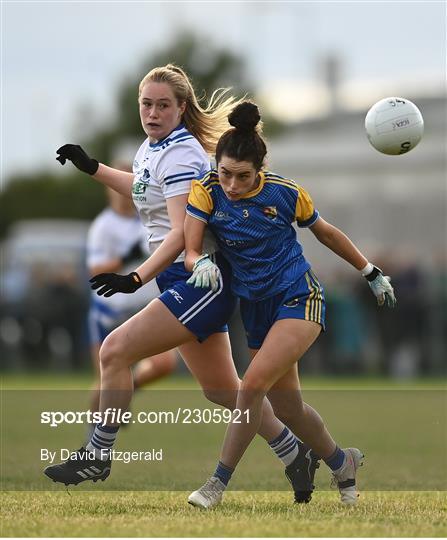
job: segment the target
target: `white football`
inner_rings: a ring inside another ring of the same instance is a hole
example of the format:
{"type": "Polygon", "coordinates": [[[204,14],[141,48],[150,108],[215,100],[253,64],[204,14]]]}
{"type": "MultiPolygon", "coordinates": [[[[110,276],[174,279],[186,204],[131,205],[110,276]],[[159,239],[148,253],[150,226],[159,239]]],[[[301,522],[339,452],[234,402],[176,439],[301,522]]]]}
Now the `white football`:
{"type": "Polygon", "coordinates": [[[390,155],[398,155],[406,153],[415,147],[421,139],[424,131],[424,123],[422,115],[416,105],[407,99],[396,97],[390,97],[381,100],[373,105],[369,110],[365,119],[365,127],[368,138],[372,146],[380,152],[390,155]]]}

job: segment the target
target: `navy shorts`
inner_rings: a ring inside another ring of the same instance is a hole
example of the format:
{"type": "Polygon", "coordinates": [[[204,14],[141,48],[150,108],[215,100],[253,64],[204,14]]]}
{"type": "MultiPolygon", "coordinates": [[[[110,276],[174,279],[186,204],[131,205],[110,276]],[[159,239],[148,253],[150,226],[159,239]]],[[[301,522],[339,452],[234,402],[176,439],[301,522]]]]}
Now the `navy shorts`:
{"type": "Polygon", "coordinates": [[[159,298],[181,323],[197,336],[199,341],[203,341],[213,333],[228,331],[227,323],[236,307],[236,299],[231,290],[231,270],[227,262],[219,252],[210,256],[219,267],[222,276],[217,292],[207,288],[196,288],[186,283],[192,273],[186,271],[183,262],[174,263],[156,278],[157,284],[162,292],[159,298]]]}
{"type": "Polygon", "coordinates": [[[110,333],[124,322],[134,315],[137,309],[131,311],[125,310],[119,310],[113,309],[106,305],[100,303],[93,300],[90,306],[88,317],[88,325],[90,344],[92,345],[101,344],[110,333]]]}
{"type": "Polygon", "coordinates": [[[242,319],[246,333],[248,346],[254,349],[259,349],[273,324],[277,321],[283,319],[302,319],[317,322],[325,330],[325,307],[324,292],[316,277],[311,270],[309,270],[288,288],[277,295],[255,302],[241,298],[240,305],[242,319]]]}

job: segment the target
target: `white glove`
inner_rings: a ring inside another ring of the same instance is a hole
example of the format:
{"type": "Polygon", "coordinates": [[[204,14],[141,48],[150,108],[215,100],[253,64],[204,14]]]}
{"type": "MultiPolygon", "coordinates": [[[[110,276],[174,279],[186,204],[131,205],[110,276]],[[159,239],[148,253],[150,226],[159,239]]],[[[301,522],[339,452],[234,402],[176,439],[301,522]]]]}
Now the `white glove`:
{"type": "Polygon", "coordinates": [[[193,272],[191,277],[187,280],[187,284],[192,285],[196,288],[200,287],[203,288],[211,288],[212,291],[217,291],[221,277],[220,271],[217,265],[211,261],[208,254],[204,254],[198,259],[196,261],[193,267],[193,272]]]}
{"type": "Polygon", "coordinates": [[[383,306],[386,300],[386,305],[391,308],[395,307],[397,302],[394,294],[394,290],[390,283],[391,279],[389,276],[384,276],[381,269],[372,265],[372,270],[366,274],[362,272],[367,281],[373,293],[376,297],[379,306],[383,306]]]}

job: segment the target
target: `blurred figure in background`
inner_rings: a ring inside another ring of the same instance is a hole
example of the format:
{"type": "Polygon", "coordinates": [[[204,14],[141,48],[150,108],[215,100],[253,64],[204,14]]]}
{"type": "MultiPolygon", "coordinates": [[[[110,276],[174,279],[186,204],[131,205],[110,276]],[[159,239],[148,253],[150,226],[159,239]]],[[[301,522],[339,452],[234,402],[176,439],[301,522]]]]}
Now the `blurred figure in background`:
{"type": "MultiPolygon", "coordinates": [[[[105,272],[129,272],[137,265],[144,261],[148,255],[145,236],[145,229],[141,223],[132,200],[107,187],[106,191],[109,204],[93,221],[89,230],[87,242],[87,265],[90,276],[105,272]]],[[[117,294],[110,297],[98,296],[92,290],[89,317],[89,329],[92,359],[97,378],[91,401],[91,411],[99,411],[99,383],[100,375],[99,352],[101,345],[109,333],[144,307],[160,293],[154,279],[131,295],[117,294]]],[[[133,373],[134,390],[173,372],[176,366],[176,355],[174,351],[168,351],[140,361],[134,366],[133,373]]],[[[131,170],[125,164],[119,163],[116,167],[124,170],[131,170]]]]}

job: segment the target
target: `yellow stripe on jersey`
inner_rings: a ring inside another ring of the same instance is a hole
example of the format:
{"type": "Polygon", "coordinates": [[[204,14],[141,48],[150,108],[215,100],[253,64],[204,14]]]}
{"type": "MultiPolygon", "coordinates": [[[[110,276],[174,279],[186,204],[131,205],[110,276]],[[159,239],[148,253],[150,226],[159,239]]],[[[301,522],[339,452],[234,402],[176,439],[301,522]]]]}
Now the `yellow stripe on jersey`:
{"type": "Polygon", "coordinates": [[[202,185],[208,189],[209,187],[213,185],[218,184],[218,180],[217,173],[213,170],[211,170],[203,176],[200,180],[198,180],[202,185]]]}
{"type": "Polygon", "coordinates": [[[265,176],[266,181],[277,182],[283,184],[281,185],[286,185],[293,188],[298,189],[298,185],[297,184],[294,180],[283,178],[278,175],[276,175],[272,173],[267,172],[266,171],[265,176]]]}
{"type": "Polygon", "coordinates": [[[213,209],[213,201],[207,189],[202,185],[202,181],[193,180],[191,184],[191,190],[188,199],[188,203],[200,210],[210,215],[213,209]]]}
{"type": "Polygon", "coordinates": [[[280,185],[291,188],[292,189],[298,192],[299,192],[299,189],[297,185],[286,182],[280,179],[267,179],[266,177],[266,183],[271,183],[280,185]]]}
{"type": "Polygon", "coordinates": [[[304,222],[311,218],[314,212],[314,207],[313,202],[310,196],[306,190],[302,186],[297,186],[299,194],[297,201],[295,215],[297,222],[304,222]]]}
{"type": "Polygon", "coordinates": [[[322,302],[322,296],[321,289],[317,281],[311,276],[310,272],[306,272],[305,276],[310,293],[310,294],[306,302],[305,313],[305,320],[316,322],[321,324],[322,302]]]}

